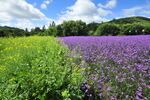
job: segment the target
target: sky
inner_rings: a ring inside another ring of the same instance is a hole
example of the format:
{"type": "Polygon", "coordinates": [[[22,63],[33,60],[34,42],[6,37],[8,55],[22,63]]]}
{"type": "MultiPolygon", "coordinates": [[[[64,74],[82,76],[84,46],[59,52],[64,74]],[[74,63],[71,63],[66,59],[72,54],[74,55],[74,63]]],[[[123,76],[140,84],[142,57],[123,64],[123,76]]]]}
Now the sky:
{"type": "Polygon", "coordinates": [[[105,22],[113,19],[124,18],[122,17],[140,16],[149,17],[150,19],[150,0],[0,0],[0,26],[11,26],[20,28],[24,29],[26,28],[30,29],[34,27],[41,27],[44,25],[48,26],[54,20],[56,24],[60,24],[64,21],[73,20],[81,20],[87,23],[94,22],[105,22]]]}

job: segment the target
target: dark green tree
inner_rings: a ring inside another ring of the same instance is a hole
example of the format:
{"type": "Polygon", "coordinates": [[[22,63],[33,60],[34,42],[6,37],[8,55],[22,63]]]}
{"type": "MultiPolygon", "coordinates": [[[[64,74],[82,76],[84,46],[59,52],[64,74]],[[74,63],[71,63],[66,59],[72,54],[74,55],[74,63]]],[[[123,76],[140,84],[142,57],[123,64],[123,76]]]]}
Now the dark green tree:
{"type": "Polygon", "coordinates": [[[45,24],[42,28],[42,32],[45,32],[46,28],[45,29],[45,24]]]}
{"type": "Polygon", "coordinates": [[[63,31],[62,25],[58,25],[56,31],[57,29],[56,36],[62,37],[66,35],[64,34],[63,31]]]}
{"type": "Polygon", "coordinates": [[[96,35],[97,35],[100,36],[98,35],[103,36],[107,36],[111,35],[115,36],[119,34],[120,30],[118,26],[115,24],[106,23],[99,25],[99,26],[96,31],[95,34],[96,35]]]}
{"type": "Polygon", "coordinates": [[[26,36],[30,36],[30,31],[29,33],[28,28],[25,29],[25,34],[26,36]]]}
{"type": "Polygon", "coordinates": [[[132,23],[134,24],[127,24],[123,25],[122,30],[121,28],[121,33],[122,31],[124,35],[139,35],[143,33],[142,31],[144,28],[144,26],[140,24],[136,23],[132,23]]]}
{"type": "Polygon", "coordinates": [[[56,25],[54,21],[52,21],[52,25],[51,23],[52,27],[53,27],[57,26],[56,25]]]}
{"type": "Polygon", "coordinates": [[[150,25],[146,25],[142,31],[143,34],[150,34],[150,25]]]}
{"type": "Polygon", "coordinates": [[[80,36],[87,35],[86,27],[86,23],[81,21],[66,21],[64,22],[63,22],[62,26],[63,34],[65,34],[65,36],[80,36]]]}
{"type": "Polygon", "coordinates": [[[45,32],[44,34],[47,36],[56,36],[57,31],[57,27],[52,26],[54,27],[49,27],[45,32]]]}
{"type": "Polygon", "coordinates": [[[98,27],[99,24],[94,22],[87,24],[87,29],[88,35],[94,35],[95,32],[98,27]]]}
{"type": "Polygon", "coordinates": [[[40,35],[42,31],[39,27],[34,27],[36,28],[31,29],[31,34],[34,35],[40,35]]]}

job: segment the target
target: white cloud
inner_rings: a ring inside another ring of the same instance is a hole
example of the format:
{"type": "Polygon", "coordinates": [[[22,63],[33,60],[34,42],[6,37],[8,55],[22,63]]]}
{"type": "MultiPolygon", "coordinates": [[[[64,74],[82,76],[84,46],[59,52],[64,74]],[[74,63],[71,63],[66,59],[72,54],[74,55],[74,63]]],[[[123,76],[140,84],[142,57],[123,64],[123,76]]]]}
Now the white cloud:
{"type": "Polygon", "coordinates": [[[0,20],[6,20],[21,19],[42,19],[46,18],[44,14],[38,10],[39,9],[34,8],[34,6],[28,3],[24,0],[0,0],[0,20]]]}
{"type": "Polygon", "coordinates": [[[125,16],[135,16],[135,15],[137,12],[138,11],[143,9],[143,7],[132,7],[134,8],[124,9],[123,8],[123,12],[125,16]]]}
{"type": "Polygon", "coordinates": [[[148,3],[146,5],[131,7],[133,8],[124,9],[123,8],[122,13],[125,17],[134,16],[141,16],[150,17],[150,2],[146,2],[148,3]]]}
{"type": "Polygon", "coordinates": [[[106,16],[110,14],[112,14],[112,12],[108,10],[104,10],[103,8],[99,7],[92,2],[92,0],[77,0],[74,5],[71,6],[67,8],[67,10],[61,15],[59,17],[57,21],[57,23],[61,23],[62,21],[71,20],[81,20],[87,22],[87,23],[95,21],[97,22],[104,21],[108,21],[107,19],[103,18],[102,17],[102,16],[106,16]]]}
{"type": "Polygon", "coordinates": [[[144,14],[149,14],[150,16],[150,9],[149,11],[147,10],[148,11],[145,10],[141,12],[144,14]]]}
{"type": "MultiPolygon", "coordinates": [[[[0,26],[7,26],[16,27],[24,29],[26,28],[30,29],[34,27],[42,27],[43,25],[47,25],[48,22],[52,21],[52,19],[46,17],[39,9],[35,8],[36,4],[35,2],[33,5],[32,5],[26,2],[26,0],[0,0],[0,26]]],[[[48,3],[47,1],[46,3],[48,3]]]]}
{"type": "Polygon", "coordinates": [[[100,2],[99,6],[103,8],[112,8],[116,7],[117,3],[117,0],[111,0],[107,2],[106,5],[102,5],[100,2]]]}
{"type": "Polygon", "coordinates": [[[40,27],[41,29],[44,24],[47,28],[49,26],[49,22],[53,22],[52,21],[51,19],[39,20],[35,20],[21,19],[16,19],[18,20],[13,20],[9,21],[11,20],[7,21],[0,21],[0,26],[6,26],[15,27],[23,29],[28,28],[30,30],[35,27],[40,27]]]}
{"type": "Polygon", "coordinates": [[[47,7],[53,0],[44,0],[42,4],[41,5],[41,9],[46,9],[47,7]]]}
{"type": "Polygon", "coordinates": [[[25,19],[21,20],[15,20],[15,23],[13,19],[13,21],[8,21],[2,22],[1,21],[0,26],[8,26],[15,27],[23,29],[28,28],[29,30],[34,27],[35,27],[33,23],[29,20],[25,19]]]}
{"type": "Polygon", "coordinates": [[[41,4],[41,8],[44,9],[48,8],[47,7],[46,4],[41,4]]]}

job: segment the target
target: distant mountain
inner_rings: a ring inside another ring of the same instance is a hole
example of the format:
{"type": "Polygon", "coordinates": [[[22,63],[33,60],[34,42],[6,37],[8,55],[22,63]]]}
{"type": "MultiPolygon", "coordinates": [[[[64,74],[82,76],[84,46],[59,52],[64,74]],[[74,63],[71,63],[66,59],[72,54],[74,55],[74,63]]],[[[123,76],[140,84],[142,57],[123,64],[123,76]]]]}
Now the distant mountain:
{"type": "Polygon", "coordinates": [[[18,28],[6,26],[0,26],[0,29],[20,29],[18,28]]]}
{"type": "Polygon", "coordinates": [[[135,16],[133,17],[129,17],[117,19],[114,19],[108,22],[109,23],[122,24],[136,23],[144,23],[144,24],[148,23],[149,25],[150,21],[150,18],[143,17],[139,16],[135,16]]]}

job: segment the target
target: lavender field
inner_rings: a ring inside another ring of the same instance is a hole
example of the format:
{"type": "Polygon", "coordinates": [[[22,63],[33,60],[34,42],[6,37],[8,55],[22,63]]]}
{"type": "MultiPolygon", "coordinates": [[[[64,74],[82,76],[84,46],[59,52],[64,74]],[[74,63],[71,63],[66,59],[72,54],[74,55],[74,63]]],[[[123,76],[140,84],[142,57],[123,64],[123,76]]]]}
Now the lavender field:
{"type": "Polygon", "coordinates": [[[64,43],[68,46],[71,51],[74,51],[76,56],[82,56],[82,60],[86,63],[83,67],[85,68],[86,75],[86,78],[81,89],[85,94],[86,92],[86,99],[95,100],[100,99],[113,100],[124,99],[129,100],[133,99],[140,100],[149,100],[150,98],[150,35],[140,36],[110,36],[106,37],[90,36],[86,37],[82,36],[67,37],[63,37],[59,38],[62,39],[64,43]]]}

